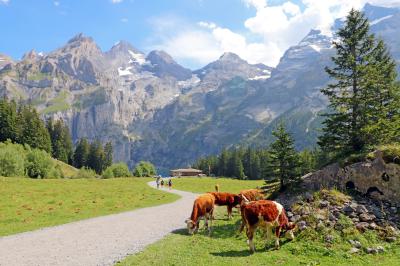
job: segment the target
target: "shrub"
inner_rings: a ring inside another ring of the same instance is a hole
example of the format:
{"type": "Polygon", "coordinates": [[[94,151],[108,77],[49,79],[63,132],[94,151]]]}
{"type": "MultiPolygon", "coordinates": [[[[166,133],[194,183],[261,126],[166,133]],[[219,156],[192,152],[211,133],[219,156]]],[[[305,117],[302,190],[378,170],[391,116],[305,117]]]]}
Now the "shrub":
{"type": "Polygon", "coordinates": [[[32,149],[27,155],[26,172],[29,177],[34,178],[47,178],[51,172],[51,171],[54,167],[54,163],[52,159],[49,154],[42,150],[36,149],[32,149]]]}
{"type": "Polygon", "coordinates": [[[129,170],[128,166],[124,163],[120,162],[120,163],[113,164],[106,169],[103,173],[103,178],[124,177],[128,177],[132,176],[132,175],[129,170]]]}
{"type": "Polygon", "coordinates": [[[82,167],[72,178],[76,178],[74,179],[80,178],[85,179],[96,178],[97,176],[96,172],[93,170],[89,168],[82,167]]]}
{"type": "Polygon", "coordinates": [[[156,170],[153,164],[149,162],[145,161],[140,161],[136,166],[134,170],[134,175],[138,177],[150,177],[156,175],[156,170]]]}
{"type": "Polygon", "coordinates": [[[26,152],[23,146],[19,144],[12,144],[10,141],[5,143],[0,143],[0,176],[25,176],[25,160],[26,152]]]}

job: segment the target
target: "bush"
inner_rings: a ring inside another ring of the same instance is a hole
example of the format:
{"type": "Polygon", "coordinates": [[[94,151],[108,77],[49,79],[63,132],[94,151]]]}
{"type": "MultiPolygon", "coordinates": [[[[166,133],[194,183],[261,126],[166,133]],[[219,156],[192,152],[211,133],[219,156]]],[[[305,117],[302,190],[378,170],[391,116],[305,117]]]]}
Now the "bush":
{"type": "Polygon", "coordinates": [[[89,168],[82,167],[72,178],[77,179],[79,178],[84,179],[96,178],[97,176],[96,172],[93,170],[89,168]]]}
{"type": "Polygon", "coordinates": [[[54,163],[52,159],[49,154],[42,150],[36,149],[32,149],[27,155],[27,161],[26,165],[27,175],[32,178],[47,178],[51,172],[51,171],[54,167],[54,163]]]}
{"type": "Polygon", "coordinates": [[[12,144],[10,141],[5,143],[0,143],[0,176],[6,176],[10,177],[19,176],[25,176],[25,160],[26,152],[23,146],[19,144],[12,144]]]}
{"type": "Polygon", "coordinates": [[[153,164],[149,162],[145,161],[140,161],[136,166],[134,170],[134,175],[137,177],[150,177],[156,175],[156,170],[153,164]]]}
{"type": "Polygon", "coordinates": [[[129,170],[128,166],[124,163],[120,162],[121,163],[117,163],[110,166],[104,171],[102,177],[105,178],[112,178],[117,177],[115,178],[122,177],[128,177],[132,176],[132,175],[129,170]]]}

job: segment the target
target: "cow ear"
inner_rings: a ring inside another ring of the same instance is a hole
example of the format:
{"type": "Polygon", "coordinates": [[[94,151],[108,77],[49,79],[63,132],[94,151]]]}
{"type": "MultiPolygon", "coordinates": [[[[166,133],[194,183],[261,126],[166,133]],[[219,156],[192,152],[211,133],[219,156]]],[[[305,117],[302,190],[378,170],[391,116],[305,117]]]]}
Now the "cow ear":
{"type": "Polygon", "coordinates": [[[185,222],[187,224],[191,223],[192,221],[190,219],[186,219],[185,222]]]}
{"type": "Polygon", "coordinates": [[[241,197],[243,202],[246,203],[250,202],[249,201],[243,194],[240,194],[241,197]]]}

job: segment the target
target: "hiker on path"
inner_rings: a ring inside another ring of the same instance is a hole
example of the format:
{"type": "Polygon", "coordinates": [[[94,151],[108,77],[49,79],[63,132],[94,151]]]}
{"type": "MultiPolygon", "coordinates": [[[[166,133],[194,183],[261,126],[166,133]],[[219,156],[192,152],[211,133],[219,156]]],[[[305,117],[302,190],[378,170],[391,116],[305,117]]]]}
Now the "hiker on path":
{"type": "Polygon", "coordinates": [[[157,188],[158,189],[160,185],[160,181],[161,177],[159,175],[156,180],[157,188]]]}
{"type": "Polygon", "coordinates": [[[164,185],[164,180],[162,178],[161,183],[161,187],[165,186],[164,185]]]}
{"type": "Polygon", "coordinates": [[[169,189],[171,189],[172,185],[172,179],[169,179],[168,184],[169,189]]]}

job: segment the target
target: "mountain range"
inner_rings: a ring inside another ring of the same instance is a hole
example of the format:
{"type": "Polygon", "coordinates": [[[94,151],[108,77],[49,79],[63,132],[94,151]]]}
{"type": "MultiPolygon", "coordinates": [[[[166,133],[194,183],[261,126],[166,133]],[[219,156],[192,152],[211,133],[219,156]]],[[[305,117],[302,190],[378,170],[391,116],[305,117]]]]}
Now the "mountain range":
{"type": "MultiPolygon", "coordinates": [[[[335,52],[332,45],[335,36],[327,36],[316,30],[312,30],[299,43],[286,51],[275,68],[260,64],[250,64],[234,53],[225,53],[217,60],[194,72],[178,64],[170,55],[163,51],[155,51],[145,54],[125,41],[118,42],[109,51],[103,52],[90,37],[78,34],[60,48],[47,54],[31,51],[26,53],[21,60],[14,60],[4,54],[0,54],[0,96],[31,103],[46,117],[62,118],[69,126],[74,140],[84,137],[91,139],[112,140],[114,147],[114,160],[127,162],[131,167],[140,160],[150,160],[163,171],[170,168],[188,166],[200,156],[218,153],[222,148],[240,145],[267,146],[271,141],[271,132],[279,120],[284,120],[289,130],[295,136],[297,149],[314,146],[322,120],[319,114],[327,108],[327,100],[319,91],[330,81],[323,68],[330,64],[330,58],[335,52]]],[[[400,62],[400,9],[379,7],[366,4],[364,11],[370,20],[372,32],[385,41],[396,61],[400,62]]],[[[334,30],[343,24],[343,18],[335,21],[334,30]]]]}

